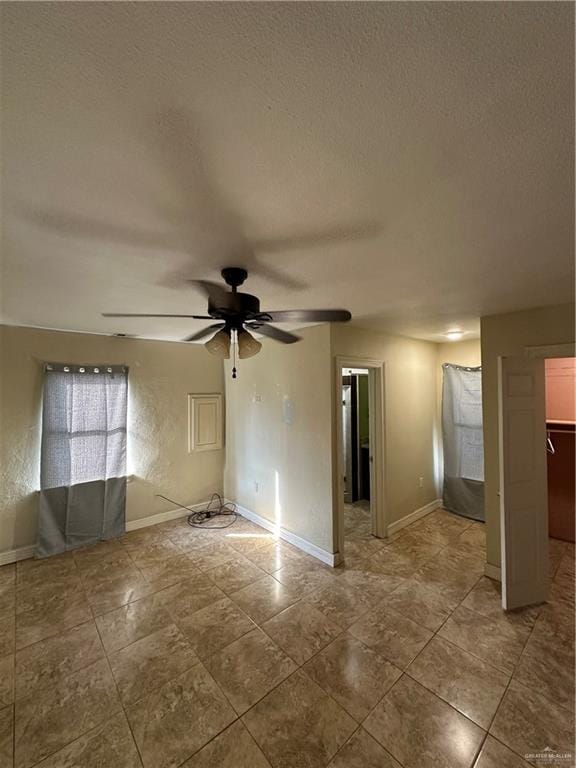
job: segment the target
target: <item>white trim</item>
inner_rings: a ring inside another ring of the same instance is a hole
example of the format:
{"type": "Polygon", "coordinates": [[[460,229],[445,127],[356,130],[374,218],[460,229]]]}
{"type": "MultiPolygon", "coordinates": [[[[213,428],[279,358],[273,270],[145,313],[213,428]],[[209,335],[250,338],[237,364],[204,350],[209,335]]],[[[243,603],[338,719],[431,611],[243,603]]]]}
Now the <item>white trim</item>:
{"type": "Polygon", "coordinates": [[[35,549],[34,545],[11,550],[0,552],[0,566],[5,565],[33,557],[35,549]]]}
{"type": "Polygon", "coordinates": [[[489,563],[485,563],[484,572],[485,576],[491,579],[501,582],[502,580],[501,567],[493,565],[489,563]]]}
{"type": "Polygon", "coordinates": [[[207,500],[203,502],[191,505],[187,508],[181,507],[152,515],[147,517],[126,521],[126,532],[131,531],[169,521],[189,515],[191,511],[197,511],[206,508],[209,503],[207,500]]]}
{"type": "Polygon", "coordinates": [[[442,505],[442,499],[436,499],[420,508],[413,511],[399,520],[388,525],[387,535],[390,536],[433,511],[442,505]]]}
{"type": "Polygon", "coordinates": [[[334,544],[338,549],[337,557],[341,560],[341,555],[344,551],[344,491],[343,442],[341,408],[341,393],[342,369],[360,368],[369,370],[369,399],[370,439],[372,459],[370,475],[371,481],[371,506],[373,533],[379,537],[385,537],[387,528],[386,485],[385,481],[386,467],[386,452],[384,423],[385,415],[385,361],[368,358],[336,355],[333,359],[332,382],[333,414],[333,466],[332,475],[334,544]]]}
{"type": "Polygon", "coordinates": [[[576,346],[574,342],[568,342],[570,343],[535,346],[528,346],[524,348],[524,355],[532,358],[555,358],[574,357],[576,353],[576,346]]]}
{"type": "Polygon", "coordinates": [[[275,534],[282,539],[308,554],[320,560],[324,563],[333,567],[339,564],[340,558],[339,553],[333,554],[319,547],[291,532],[278,526],[273,522],[244,507],[236,502],[229,501],[235,504],[238,513],[243,517],[253,522],[263,528],[275,534]]]}
{"type": "MultiPolygon", "coordinates": [[[[206,501],[201,503],[190,505],[190,510],[182,507],[135,520],[126,521],[126,530],[127,532],[154,525],[187,516],[191,510],[195,511],[206,507],[210,502],[206,501]]],[[[35,545],[31,545],[26,547],[0,552],[0,566],[10,564],[22,560],[34,557],[35,549],[35,545]]]]}

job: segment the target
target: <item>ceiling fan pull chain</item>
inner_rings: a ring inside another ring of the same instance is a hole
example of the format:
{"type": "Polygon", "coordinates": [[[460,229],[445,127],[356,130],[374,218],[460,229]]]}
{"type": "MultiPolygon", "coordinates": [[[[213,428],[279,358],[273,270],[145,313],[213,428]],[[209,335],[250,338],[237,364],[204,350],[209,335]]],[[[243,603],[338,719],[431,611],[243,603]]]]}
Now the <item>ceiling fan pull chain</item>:
{"type": "Polygon", "coordinates": [[[235,336],[234,342],[232,345],[233,349],[232,351],[233,355],[233,359],[232,378],[235,379],[237,378],[236,361],[236,356],[237,336],[237,332],[234,332],[235,336]]]}

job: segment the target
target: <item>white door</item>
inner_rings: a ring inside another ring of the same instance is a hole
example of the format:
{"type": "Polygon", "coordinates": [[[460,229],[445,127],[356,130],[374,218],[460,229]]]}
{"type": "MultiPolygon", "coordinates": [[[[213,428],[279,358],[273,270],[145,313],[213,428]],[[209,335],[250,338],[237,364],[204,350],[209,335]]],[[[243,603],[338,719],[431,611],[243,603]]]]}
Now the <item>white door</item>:
{"type": "Polygon", "coordinates": [[[548,527],[544,360],[536,358],[499,358],[500,495],[502,563],[502,606],[507,610],[545,601],[547,596],[548,570],[548,527]]]}

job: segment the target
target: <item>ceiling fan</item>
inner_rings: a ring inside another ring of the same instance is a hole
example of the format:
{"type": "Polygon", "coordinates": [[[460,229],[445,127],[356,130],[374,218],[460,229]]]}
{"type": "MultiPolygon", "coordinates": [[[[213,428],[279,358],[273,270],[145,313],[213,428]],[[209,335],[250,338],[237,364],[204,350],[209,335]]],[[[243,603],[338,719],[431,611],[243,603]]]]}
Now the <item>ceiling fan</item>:
{"type": "MultiPolygon", "coordinates": [[[[251,330],[285,344],[290,344],[299,341],[301,337],[269,324],[273,322],[347,322],[352,318],[349,310],[337,309],[287,310],[281,311],[261,311],[259,298],[251,294],[238,292],[238,287],[242,285],[248,277],[248,273],[245,269],[237,267],[227,267],[220,271],[226,284],[231,287],[230,292],[218,283],[204,280],[193,280],[189,281],[203,291],[208,300],[208,315],[109,313],[102,313],[106,317],[154,317],[202,319],[207,320],[213,319],[219,321],[185,338],[184,341],[193,342],[212,336],[204,345],[208,351],[225,359],[229,358],[234,339],[238,349],[238,358],[243,359],[256,355],[263,345],[250,333],[251,330]]],[[[234,365],[232,375],[236,379],[236,369],[234,365]]]]}

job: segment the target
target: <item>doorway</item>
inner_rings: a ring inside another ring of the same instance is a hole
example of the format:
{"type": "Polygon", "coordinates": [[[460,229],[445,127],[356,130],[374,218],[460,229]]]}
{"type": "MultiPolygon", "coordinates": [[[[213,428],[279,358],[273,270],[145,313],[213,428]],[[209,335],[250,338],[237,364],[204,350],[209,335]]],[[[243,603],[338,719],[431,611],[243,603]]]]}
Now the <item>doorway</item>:
{"type": "Polygon", "coordinates": [[[371,535],[373,530],[372,513],[370,501],[370,441],[369,370],[361,368],[350,368],[342,370],[342,418],[344,482],[344,520],[345,536],[356,539],[371,535]]]}
{"type": "Polygon", "coordinates": [[[386,536],[386,527],[384,503],[384,439],[383,435],[384,367],[381,361],[363,359],[337,358],[334,377],[335,399],[337,406],[336,431],[335,498],[335,531],[338,550],[337,562],[342,562],[346,546],[349,554],[355,542],[365,546],[376,539],[386,536]]]}
{"type": "MultiPolygon", "coordinates": [[[[525,357],[499,358],[500,486],[502,567],[502,603],[504,609],[512,609],[545,601],[551,597],[563,599],[562,588],[555,582],[562,573],[562,561],[573,560],[573,536],[574,484],[574,444],[576,425],[576,414],[572,411],[576,386],[576,364],[573,345],[526,348],[525,357]]],[[[565,566],[573,571],[573,564],[565,566]]]]}

